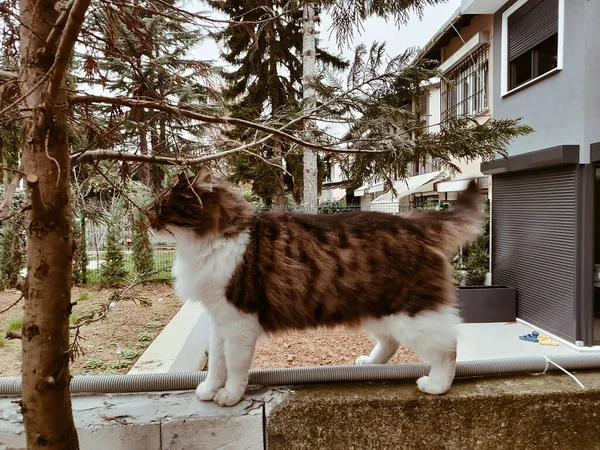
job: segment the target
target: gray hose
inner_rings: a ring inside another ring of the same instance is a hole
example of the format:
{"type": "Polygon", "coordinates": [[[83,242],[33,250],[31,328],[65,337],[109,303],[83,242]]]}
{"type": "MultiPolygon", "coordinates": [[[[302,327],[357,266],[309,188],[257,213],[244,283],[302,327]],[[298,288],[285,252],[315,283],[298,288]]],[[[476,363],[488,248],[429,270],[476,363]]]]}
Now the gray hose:
{"type": "MultiPolygon", "coordinates": [[[[305,367],[280,369],[255,369],[250,372],[250,384],[264,386],[304,384],[310,383],[388,381],[416,379],[428,373],[430,364],[422,363],[404,363],[400,364],[329,366],[305,367]]],[[[206,377],[206,372],[182,372],[180,373],[157,373],[122,375],[103,375],[99,376],[81,375],[73,377],[70,384],[71,393],[126,393],[160,391],[189,390],[194,389],[206,377]]],[[[467,377],[522,373],[538,373],[558,369],[543,356],[533,356],[457,362],[456,373],[457,377],[467,377]]],[[[569,371],[600,369],[600,354],[592,353],[549,356],[548,359],[569,371]]],[[[0,395],[19,395],[21,391],[21,377],[0,377],[0,395]]]]}

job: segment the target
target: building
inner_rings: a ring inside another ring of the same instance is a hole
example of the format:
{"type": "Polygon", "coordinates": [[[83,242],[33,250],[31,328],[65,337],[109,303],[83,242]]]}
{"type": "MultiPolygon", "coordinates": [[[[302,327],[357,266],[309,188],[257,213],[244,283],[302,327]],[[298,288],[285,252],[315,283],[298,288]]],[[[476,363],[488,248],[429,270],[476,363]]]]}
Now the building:
{"type": "Polygon", "coordinates": [[[514,140],[508,148],[508,157],[482,163],[482,173],[492,176],[492,280],[494,284],[511,286],[517,289],[519,319],[581,346],[600,344],[600,313],[598,268],[600,263],[600,167],[600,85],[597,81],[600,70],[600,2],[583,0],[464,0],[459,12],[452,20],[453,25],[486,21],[491,25],[489,71],[491,75],[490,96],[494,118],[522,118],[523,122],[533,127],[536,133],[514,140]]]}

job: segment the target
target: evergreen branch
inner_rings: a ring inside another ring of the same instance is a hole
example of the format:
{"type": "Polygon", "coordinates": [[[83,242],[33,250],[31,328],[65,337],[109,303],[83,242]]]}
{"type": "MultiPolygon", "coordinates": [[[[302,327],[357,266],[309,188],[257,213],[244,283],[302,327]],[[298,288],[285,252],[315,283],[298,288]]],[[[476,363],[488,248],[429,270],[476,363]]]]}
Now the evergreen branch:
{"type": "Polygon", "coordinates": [[[68,64],[69,64],[75,43],[80,32],[85,18],[85,14],[92,0],[74,0],[72,6],[69,11],[64,28],[59,41],[53,65],[48,72],[50,78],[48,84],[47,95],[45,99],[45,105],[44,112],[41,118],[42,122],[47,122],[52,119],[55,103],[63,83],[68,64]]]}

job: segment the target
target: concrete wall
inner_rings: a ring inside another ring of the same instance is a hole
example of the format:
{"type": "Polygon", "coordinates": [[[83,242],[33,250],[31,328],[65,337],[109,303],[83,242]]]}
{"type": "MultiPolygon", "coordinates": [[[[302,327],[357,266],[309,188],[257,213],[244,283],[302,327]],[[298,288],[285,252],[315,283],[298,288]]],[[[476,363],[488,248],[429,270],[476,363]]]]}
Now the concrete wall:
{"type": "Polygon", "coordinates": [[[589,162],[589,144],[600,140],[600,128],[597,124],[600,119],[600,85],[597,81],[600,71],[600,49],[597,43],[600,38],[598,24],[600,20],[600,2],[584,0],[565,0],[565,21],[563,70],[513,93],[502,97],[501,89],[502,15],[517,0],[511,0],[494,15],[494,31],[493,50],[498,57],[494,59],[493,72],[494,118],[523,118],[523,122],[535,128],[535,133],[513,140],[508,150],[511,156],[564,144],[577,144],[581,146],[581,162],[589,162]]]}
{"type": "Polygon", "coordinates": [[[493,26],[493,15],[489,15],[479,15],[474,17],[471,21],[470,25],[461,29],[460,30],[460,37],[457,36],[450,40],[449,44],[442,49],[442,63],[450,57],[464,45],[463,40],[466,42],[474,36],[478,32],[492,30],[493,26]]]}

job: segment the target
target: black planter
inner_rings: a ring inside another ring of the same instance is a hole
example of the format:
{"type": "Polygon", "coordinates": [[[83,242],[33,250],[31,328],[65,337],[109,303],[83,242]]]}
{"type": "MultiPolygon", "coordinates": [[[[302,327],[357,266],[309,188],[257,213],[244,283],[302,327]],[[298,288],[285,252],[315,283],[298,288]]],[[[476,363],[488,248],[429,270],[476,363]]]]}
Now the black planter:
{"type": "Polygon", "coordinates": [[[514,322],[516,319],[516,293],[515,289],[503,286],[461,286],[457,288],[459,302],[459,306],[464,323],[514,322]]]}

